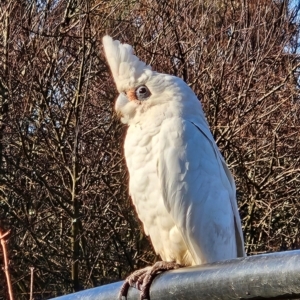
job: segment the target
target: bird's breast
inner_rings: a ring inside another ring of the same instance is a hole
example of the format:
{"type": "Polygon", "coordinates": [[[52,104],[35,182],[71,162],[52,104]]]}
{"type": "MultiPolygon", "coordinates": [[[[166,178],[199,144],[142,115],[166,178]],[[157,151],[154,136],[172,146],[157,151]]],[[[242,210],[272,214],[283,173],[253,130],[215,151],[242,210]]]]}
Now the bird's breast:
{"type": "Polygon", "coordinates": [[[173,220],[166,208],[162,194],[159,177],[157,170],[157,165],[159,157],[159,128],[149,128],[135,125],[129,127],[125,141],[125,157],[130,176],[129,185],[129,191],[139,217],[143,223],[146,234],[150,236],[151,240],[156,252],[161,255],[162,259],[168,261],[176,261],[181,264],[192,265],[193,261],[180,233],[173,220]]]}

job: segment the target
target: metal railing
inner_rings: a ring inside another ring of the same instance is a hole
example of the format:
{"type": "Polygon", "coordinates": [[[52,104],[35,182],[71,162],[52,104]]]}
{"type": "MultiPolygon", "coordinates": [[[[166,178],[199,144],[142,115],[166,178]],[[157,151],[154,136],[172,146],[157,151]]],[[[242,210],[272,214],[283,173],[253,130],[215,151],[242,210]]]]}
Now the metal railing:
{"type": "MultiPolygon", "coordinates": [[[[204,265],[179,269],[167,272],[160,275],[153,281],[150,291],[150,296],[151,300],[202,299],[300,299],[300,250],[273,253],[253,256],[204,265]]],[[[121,281],[116,283],[110,284],[55,298],[57,300],[101,300],[116,299],[122,283],[121,281]]],[[[127,300],[135,300],[139,299],[139,291],[130,287],[127,300]]]]}

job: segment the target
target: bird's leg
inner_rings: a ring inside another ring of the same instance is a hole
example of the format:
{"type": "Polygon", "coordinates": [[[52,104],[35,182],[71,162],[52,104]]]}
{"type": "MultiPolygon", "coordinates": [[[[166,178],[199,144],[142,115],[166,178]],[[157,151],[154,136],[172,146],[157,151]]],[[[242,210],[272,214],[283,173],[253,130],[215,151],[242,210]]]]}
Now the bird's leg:
{"type": "Polygon", "coordinates": [[[124,282],[122,286],[119,295],[119,300],[126,299],[128,291],[130,286],[139,288],[137,287],[140,285],[138,284],[143,283],[139,281],[146,272],[151,269],[151,267],[148,267],[141,269],[134,272],[127,277],[124,282]]]}
{"type": "Polygon", "coordinates": [[[151,284],[154,279],[159,273],[170,270],[175,269],[182,267],[183,266],[173,262],[157,261],[152,267],[148,267],[138,270],[134,272],[126,278],[121,288],[119,295],[119,300],[126,299],[128,291],[130,286],[137,288],[141,291],[140,296],[140,300],[150,299],[149,293],[151,284]]]}

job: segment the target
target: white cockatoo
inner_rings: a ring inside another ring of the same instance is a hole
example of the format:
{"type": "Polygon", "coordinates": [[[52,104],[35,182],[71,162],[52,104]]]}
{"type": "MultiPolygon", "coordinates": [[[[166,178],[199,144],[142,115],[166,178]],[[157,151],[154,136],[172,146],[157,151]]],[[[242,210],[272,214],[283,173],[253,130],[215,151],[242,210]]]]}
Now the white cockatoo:
{"type": "MultiPolygon", "coordinates": [[[[126,161],[130,176],[129,183],[130,194],[138,215],[144,226],[145,233],[150,236],[155,251],[165,263],[157,263],[153,268],[158,270],[181,266],[192,266],[245,256],[242,228],[237,205],[235,184],[232,176],[212,136],[199,100],[189,86],[181,78],[152,71],[151,67],[136,57],[131,46],[112,39],[110,36],[104,36],[103,43],[106,57],[119,93],[114,107],[122,122],[128,125],[124,148],[126,161]]],[[[142,292],[141,299],[148,298],[149,287],[145,287],[155,272],[149,267],[144,270],[133,273],[122,288],[121,296],[125,296],[130,285],[136,280],[142,292]]]]}

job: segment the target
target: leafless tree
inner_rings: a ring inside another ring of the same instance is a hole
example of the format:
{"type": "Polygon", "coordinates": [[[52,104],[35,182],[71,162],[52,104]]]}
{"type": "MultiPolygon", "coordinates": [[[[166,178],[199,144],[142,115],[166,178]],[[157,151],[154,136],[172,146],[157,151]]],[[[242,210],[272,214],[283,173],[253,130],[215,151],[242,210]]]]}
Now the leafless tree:
{"type": "Polygon", "coordinates": [[[12,230],[10,241],[10,269],[18,299],[28,299],[30,283],[30,267],[34,266],[35,273],[34,290],[35,298],[71,291],[78,291],[84,287],[97,285],[121,278],[123,272],[131,271],[141,264],[145,264],[152,256],[147,238],[141,235],[130,204],[126,188],[127,176],[123,162],[121,140],[123,129],[112,113],[112,104],[115,94],[114,88],[103,60],[100,41],[105,31],[102,27],[107,16],[100,13],[106,9],[108,15],[114,7],[104,3],[95,4],[84,1],[9,1],[1,5],[3,18],[7,15],[8,21],[2,23],[3,37],[1,46],[6,55],[1,63],[5,68],[1,68],[2,84],[8,92],[3,96],[1,143],[2,147],[1,184],[1,225],[12,230]]]}
{"type": "Polygon", "coordinates": [[[202,102],[212,131],[235,176],[246,241],[246,249],[249,254],[298,247],[299,209],[297,202],[299,197],[299,160],[297,155],[300,145],[297,137],[299,129],[299,80],[299,46],[296,42],[299,35],[299,8],[292,11],[289,7],[289,1],[260,1],[258,6],[256,1],[191,1],[143,1],[132,14],[131,24],[139,28],[128,35],[127,31],[120,34],[123,39],[134,43],[140,55],[158,70],[182,77],[194,90],[202,102]]]}

